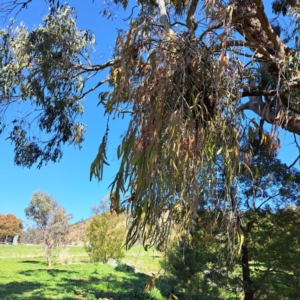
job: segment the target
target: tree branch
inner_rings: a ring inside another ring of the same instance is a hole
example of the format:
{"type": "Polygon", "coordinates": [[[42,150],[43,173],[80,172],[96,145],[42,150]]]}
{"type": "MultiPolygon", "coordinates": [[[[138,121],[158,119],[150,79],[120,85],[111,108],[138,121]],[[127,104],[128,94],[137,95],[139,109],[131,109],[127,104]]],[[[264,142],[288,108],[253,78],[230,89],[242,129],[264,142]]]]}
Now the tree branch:
{"type": "Polygon", "coordinates": [[[116,65],[119,61],[120,60],[110,60],[105,63],[100,65],[94,65],[87,67],[83,65],[72,65],[77,69],[81,69],[85,71],[99,71],[112,66],[116,65]]]}
{"type": "Polygon", "coordinates": [[[15,13],[15,17],[20,13],[22,9],[26,8],[29,3],[33,1],[32,0],[28,0],[21,2],[17,0],[11,0],[13,1],[3,2],[5,3],[0,3],[0,18],[4,18],[4,20],[5,22],[11,13],[17,9],[17,12],[15,13]]]}
{"type": "Polygon", "coordinates": [[[300,158],[300,155],[298,155],[298,156],[290,166],[288,166],[288,169],[291,169],[297,162],[300,158]]]}
{"type": "Polygon", "coordinates": [[[167,34],[172,35],[174,34],[174,32],[171,27],[168,19],[166,11],[165,2],[164,0],[156,0],[156,2],[158,6],[160,14],[160,21],[162,24],[164,28],[167,33],[167,34]]]}
{"type": "Polygon", "coordinates": [[[276,55],[281,61],[284,57],[286,48],[274,31],[269,22],[264,11],[262,0],[244,0],[242,1],[237,1],[233,12],[234,18],[232,24],[239,33],[244,37],[246,41],[258,44],[269,52],[269,56],[273,56],[276,55]],[[249,14],[255,14],[255,17],[250,17],[239,20],[239,16],[240,17],[249,14]]]}
{"type": "Polygon", "coordinates": [[[285,95],[283,94],[279,96],[279,98],[284,105],[286,107],[291,111],[297,114],[300,114],[300,110],[299,108],[294,106],[290,101],[288,97],[285,95]]]}
{"type": "Polygon", "coordinates": [[[199,0],[192,0],[192,1],[187,14],[187,18],[186,21],[188,29],[189,32],[191,37],[194,38],[195,36],[195,34],[194,33],[197,28],[198,25],[196,21],[194,16],[199,0]]]}
{"type": "Polygon", "coordinates": [[[276,51],[277,51],[278,56],[280,59],[284,59],[285,55],[285,46],[281,41],[277,34],[276,34],[271,26],[267,17],[264,10],[264,6],[262,2],[262,0],[255,0],[255,2],[257,6],[257,17],[259,20],[261,24],[262,29],[263,29],[268,37],[272,42],[276,51]]]}
{"type": "Polygon", "coordinates": [[[300,9],[300,3],[299,3],[295,0],[286,0],[286,1],[291,7],[300,9]]]}
{"type": "Polygon", "coordinates": [[[263,207],[261,206],[263,205],[270,200],[278,196],[280,193],[279,192],[277,193],[276,194],[269,197],[258,206],[258,208],[256,208],[256,212],[257,211],[261,208],[259,207],[263,207]]]}
{"type": "MultiPolygon", "coordinates": [[[[246,89],[242,92],[242,96],[241,97],[262,96],[270,96],[279,95],[281,96],[290,92],[291,89],[299,89],[300,87],[300,80],[294,80],[287,83],[287,87],[283,89],[279,90],[260,90],[259,88],[255,87],[251,89],[247,90],[246,89]]],[[[283,103],[287,106],[291,106],[287,102],[283,103]]],[[[282,100],[285,101],[289,101],[286,98],[282,100]]],[[[294,108],[297,109],[299,108],[294,108]]]]}
{"type": "Polygon", "coordinates": [[[237,110],[237,112],[239,112],[245,110],[251,110],[267,122],[273,125],[276,125],[282,127],[282,128],[298,135],[300,135],[300,117],[296,116],[286,113],[285,119],[283,123],[282,120],[281,121],[278,113],[281,111],[277,110],[269,110],[269,108],[268,104],[264,103],[262,100],[261,96],[257,96],[253,97],[250,97],[250,101],[240,106],[237,110]]]}
{"type": "MultiPolygon", "coordinates": [[[[216,29],[217,29],[221,28],[224,24],[223,22],[219,22],[219,23],[213,26],[208,28],[200,35],[199,40],[201,40],[210,32],[216,29]]],[[[251,14],[247,14],[239,16],[238,16],[232,20],[232,23],[234,23],[242,19],[247,18],[256,17],[256,13],[249,13],[251,14]]]]}
{"type": "Polygon", "coordinates": [[[245,41],[234,40],[230,41],[227,41],[226,44],[227,47],[248,47],[251,49],[255,49],[256,56],[258,54],[260,54],[269,59],[272,59],[273,61],[273,56],[271,55],[267,49],[258,43],[251,41],[245,41]]]}

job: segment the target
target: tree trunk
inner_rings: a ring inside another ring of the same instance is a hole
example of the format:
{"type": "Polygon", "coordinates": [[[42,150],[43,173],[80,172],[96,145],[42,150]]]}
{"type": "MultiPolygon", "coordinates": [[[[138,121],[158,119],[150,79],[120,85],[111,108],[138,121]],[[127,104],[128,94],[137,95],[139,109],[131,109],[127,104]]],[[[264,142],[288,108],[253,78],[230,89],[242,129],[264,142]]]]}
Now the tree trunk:
{"type": "Polygon", "coordinates": [[[51,257],[51,252],[49,255],[47,252],[47,257],[48,267],[51,267],[52,266],[51,257]]]}
{"type": "Polygon", "coordinates": [[[51,267],[52,266],[51,255],[51,249],[47,244],[46,247],[46,253],[48,265],[48,267],[51,267]]]}
{"type": "Polygon", "coordinates": [[[249,261],[248,254],[248,250],[247,245],[245,242],[243,246],[242,244],[242,269],[243,275],[244,291],[245,297],[244,295],[244,300],[254,300],[254,291],[252,285],[253,282],[252,281],[250,275],[249,261]]]}

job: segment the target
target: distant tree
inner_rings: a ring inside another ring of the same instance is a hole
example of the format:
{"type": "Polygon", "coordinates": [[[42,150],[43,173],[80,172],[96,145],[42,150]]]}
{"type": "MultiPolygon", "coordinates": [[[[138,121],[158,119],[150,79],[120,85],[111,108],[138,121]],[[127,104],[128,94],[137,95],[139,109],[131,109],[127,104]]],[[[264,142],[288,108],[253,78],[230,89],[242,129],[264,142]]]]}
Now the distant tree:
{"type": "Polygon", "coordinates": [[[0,214],[0,242],[5,243],[9,242],[10,244],[13,240],[14,236],[19,235],[21,234],[23,227],[22,221],[12,214],[6,214],[8,215],[0,214]]]}
{"type": "Polygon", "coordinates": [[[34,221],[39,229],[42,231],[43,239],[43,244],[45,248],[45,252],[49,268],[52,264],[51,259],[51,255],[52,249],[58,246],[62,243],[66,241],[69,229],[69,220],[71,219],[71,215],[66,213],[65,209],[59,205],[59,203],[53,199],[51,195],[43,192],[37,191],[33,195],[30,201],[29,206],[25,208],[26,217],[29,219],[34,221]]]}
{"type": "Polygon", "coordinates": [[[86,240],[85,228],[88,222],[88,221],[85,220],[83,218],[82,220],[71,225],[69,230],[68,239],[68,244],[75,245],[83,245],[85,240],[86,240]]]}
{"type": "Polygon", "coordinates": [[[27,227],[23,232],[21,237],[21,241],[24,243],[29,244],[43,244],[43,236],[42,232],[40,228],[32,227],[27,227]]]}
{"type": "Polygon", "coordinates": [[[104,213],[93,216],[89,224],[86,229],[86,234],[87,240],[86,249],[90,255],[93,261],[106,263],[110,258],[116,259],[120,259],[125,256],[122,247],[125,240],[125,224],[121,224],[123,219],[121,215],[112,214],[108,212],[104,212],[104,213]]]}

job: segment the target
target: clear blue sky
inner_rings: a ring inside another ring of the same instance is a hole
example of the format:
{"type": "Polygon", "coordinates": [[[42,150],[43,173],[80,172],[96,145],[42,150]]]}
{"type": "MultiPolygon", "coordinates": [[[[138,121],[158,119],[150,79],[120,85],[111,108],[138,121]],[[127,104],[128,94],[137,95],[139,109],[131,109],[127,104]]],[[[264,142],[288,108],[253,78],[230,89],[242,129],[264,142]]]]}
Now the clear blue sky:
{"type": "MultiPolygon", "coordinates": [[[[1,149],[0,162],[1,169],[0,174],[0,214],[6,214],[11,213],[25,221],[24,209],[28,204],[34,191],[39,190],[49,193],[70,213],[74,216],[72,222],[91,217],[91,206],[99,201],[99,198],[103,198],[109,193],[107,188],[116,170],[117,162],[115,150],[126,127],[126,121],[115,120],[110,129],[108,158],[112,166],[105,168],[104,180],[100,183],[95,180],[89,182],[89,168],[96,154],[106,126],[106,118],[103,114],[103,109],[97,106],[99,90],[87,96],[84,104],[85,112],[82,121],[89,126],[81,150],[76,149],[72,146],[64,146],[64,156],[59,163],[50,163],[39,170],[34,166],[30,169],[25,169],[15,166],[13,159],[14,155],[12,146],[9,141],[5,139],[5,133],[0,136],[0,145],[1,149]]],[[[78,17],[78,27],[82,29],[90,29],[95,33],[97,45],[96,50],[92,55],[94,63],[104,62],[110,58],[117,32],[117,28],[124,28],[125,22],[121,19],[128,17],[130,12],[123,13],[123,8],[119,8],[117,17],[113,20],[103,19],[99,13],[101,9],[101,0],[92,3],[92,0],[75,0],[69,1],[70,5],[76,6],[78,17]]],[[[34,24],[38,25],[41,21],[43,15],[47,14],[48,8],[44,1],[36,0],[17,17],[19,21],[23,20],[30,27],[34,24]]],[[[280,157],[289,165],[298,155],[295,147],[290,145],[291,141],[290,134],[282,133],[281,138],[283,147],[280,151],[280,157]]],[[[99,80],[103,79],[106,73],[101,73],[99,80]]]]}
{"type": "MultiPolygon", "coordinates": [[[[104,132],[106,127],[106,118],[101,107],[97,106],[99,90],[86,97],[84,104],[85,111],[82,120],[88,127],[82,149],[80,150],[71,146],[65,145],[63,157],[59,163],[50,163],[39,170],[34,166],[30,169],[23,168],[15,166],[13,159],[14,155],[13,148],[9,140],[5,140],[7,134],[0,135],[0,145],[1,149],[0,162],[1,169],[0,176],[0,214],[11,213],[25,221],[24,209],[28,204],[34,191],[39,190],[49,193],[75,217],[71,221],[75,222],[83,218],[85,219],[91,216],[91,206],[108,194],[108,185],[116,170],[117,161],[115,153],[120,137],[125,132],[126,122],[119,120],[111,121],[112,126],[110,132],[108,157],[111,163],[111,167],[106,168],[103,183],[96,180],[89,181],[89,171],[91,163],[95,157],[104,132]]],[[[69,2],[71,6],[76,6],[78,17],[77,23],[79,28],[92,30],[96,37],[96,50],[92,55],[93,63],[101,63],[111,58],[111,54],[117,34],[117,28],[124,28],[126,23],[121,19],[128,17],[130,12],[124,13],[123,9],[119,7],[115,20],[103,18],[99,12],[103,8],[101,2],[89,0],[85,1],[74,0],[69,2]]],[[[41,23],[42,16],[48,13],[48,7],[44,1],[36,0],[16,18],[23,21],[30,28],[41,23]]],[[[106,76],[107,71],[103,71],[97,79],[101,80],[106,76]]]]}

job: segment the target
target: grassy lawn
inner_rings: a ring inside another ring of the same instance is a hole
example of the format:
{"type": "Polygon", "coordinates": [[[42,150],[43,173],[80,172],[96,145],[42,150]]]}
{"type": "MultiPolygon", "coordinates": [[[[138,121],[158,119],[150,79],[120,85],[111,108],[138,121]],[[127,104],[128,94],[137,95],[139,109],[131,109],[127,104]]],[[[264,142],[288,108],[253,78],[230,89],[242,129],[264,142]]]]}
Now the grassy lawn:
{"type": "Polygon", "coordinates": [[[151,273],[156,273],[161,270],[160,263],[160,262],[162,258],[162,253],[153,249],[149,249],[148,251],[145,251],[142,246],[135,246],[130,249],[130,250],[126,252],[126,255],[123,261],[129,264],[134,266],[139,270],[144,273],[151,275],[151,273]]]}
{"type": "Polygon", "coordinates": [[[0,258],[24,258],[29,257],[27,258],[34,257],[39,257],[43,256],[43,251],[42,247],[38,246],[29,246],[22,244],[15,246],[3,244],[0,244],[0,258]]]}
{"type": "MultiPolygon", "coordinates": [[[[52,268],[48,268],[41,248],[37,246],[30,246],[20,245],[16,246],[6,245],[0,245],[0,295],[1,300],[8,299],[89,299],[158,299],[168,299],[169,293],[169,287],[163,280],[157,283],[157,288],[154,288],[146,294],[142,292],[150,275],[142,273],[135,273],[124,270],[118,272],[114,267],[107,265],[87,263],[81,263],[82,259],[88,261],[88,257],[83,247],[68,247],[64,249],[59,249],[74,263],[64,264],[56,264],[52,268]]],[[[135,247],[128,252],[124,261],[136,266],[142,272],[157,272],[159,268],[159,258],[160,254],[152,251],[146,252],[139,247],[135,247]]]]}
{"type": "MultiPolygon", "coordinates": [[[[145,251],[142,246],[133,246],[130,250],[126,252],[126,256],[122,261],[129,264],[134,266],[143,273],[151,275],[153,273],[157,273],[160,269],[160,261],[163,254],[152,249],[145,251]]],[[[0,258],[30,258],[43,257],[43,250],[41,246],[30,246],[22,244],[17,246],[7,245],[0,245],[0,258]]],[[[65,262],[74,263],[85,262],[89,261],[89,257],[87,253],[83,247],[66,247],[62,247],[58,249],[60,260],[63,264],[64,257],[67,258],[65,262]]],[[[57,254],[56,249],[52,254],[57,254]]]]}

